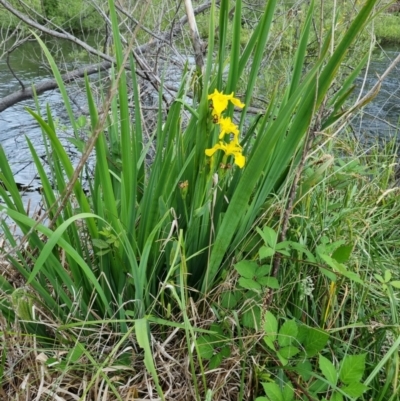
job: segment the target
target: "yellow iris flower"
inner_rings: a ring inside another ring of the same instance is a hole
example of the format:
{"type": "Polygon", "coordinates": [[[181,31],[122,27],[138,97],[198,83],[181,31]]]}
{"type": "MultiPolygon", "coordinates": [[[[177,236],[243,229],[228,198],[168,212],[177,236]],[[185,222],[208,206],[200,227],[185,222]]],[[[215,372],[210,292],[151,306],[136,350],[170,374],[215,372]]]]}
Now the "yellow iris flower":
{"type": "Polygon", "coordinates": [[[245,164],[245,158],[242,154],[242,148],[239,144],[237,140],[233,140],[227,144],[224,143],[220,141],[220,142],[216,144],[213,148],[207,149],[205,150],[205,154],[210,157],[218,150],[222,150],[225,152],[226,156],[234,156],[234,162],[238,167],[243,168],[245,164]]]}
{"type": "Polygon", "coordinates": [[[213,113],[212,111],[213,116],[215,116],[220,117],[223,111],[227,109],[229,101],[236,106],[242,109],[245,105],[237,98],[236,99],[233,95],[233,91],[230,95],[226,95],[220,92],[216,89],[215,88],[214,93],[208,95],[208,100],[212,100],[213,106],[213,113]]]}
{"type": "Polygon", "coordinates": [[[229,102],[242,109],[245,105],[237,98],[235,98],[233,92],[229,95],[224,94],[215,89],[213,94],[208,95],[208,100],[212,100],[212,114],[214,118],[214,123],[217,123],[220,127],[219,142],[211,148],[205,150],[205,154],[210,157],[218,150],[223,150],[225,153],[225,158],[232,155],[234,158],[234,163],[241,168],[243,168],[246,160],[242,153],[242,148],[239,143],[239,129],[232,121],[230,117],[222,117],[221,114],[227,109],[229,102]],[[224,140],[226,134],[234,134],[232,139],[228,144],[224,140]]]}
{"type": "Polygon", "coordinates": [[[225,134],[229,134],[232,133],[235,137],[237,139],[239,135],[239,130],[237,126],[233,123],[230,117],[221,117],[218,123],[220,126],[221,130],[219,135],[219,139],[224,139],[225,134]]]}

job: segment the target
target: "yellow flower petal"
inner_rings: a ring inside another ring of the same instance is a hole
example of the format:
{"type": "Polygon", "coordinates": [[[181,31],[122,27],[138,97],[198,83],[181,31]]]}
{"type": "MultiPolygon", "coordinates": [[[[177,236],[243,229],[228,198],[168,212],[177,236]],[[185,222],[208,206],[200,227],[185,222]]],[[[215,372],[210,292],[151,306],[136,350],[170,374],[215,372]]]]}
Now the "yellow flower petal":
{"type": "Polygon", "coordinates": [[[233,155],[237,153],[241,153],[242,152],[242,148],[237,140],[234,139],[228,143],[225,147],[225,152],[229,155],[233,155]]]}
{"type": "Polygon", "coordinates": [[[226,147],[222,142],[218,143],[211,148],[205,150],[205,154],[210,157],[218,150],[224,150],[225,152],[226,147]]]}
{"type": "Polygon", "coordinates": [[[233,91],[230,95],[226,95],[216,89],[215,89],[213,93],[209,95],[208,96],[208,100],[211,100],[213,104],[213,113],[212,111],[213,116],[221,117],[222,112],[226,110],[228,106],[228,102],[230,101],[236,106],[240,108],[242,108],[245,106],[239,99],[234,97],[234,93],[233,91]]]}
{"type": "Polygon", "coordinates": [[[232,122],[230,117],[222,118],[224,117],[222,117],[219,122],[220,128],[221,126],[221,131],[219,137],[219,139],[223,139],[225,135],[231,133],[235,135],[237,138],[239,135],[239,130],[237,126],[232,122]]]}
{"type": "Polygon", "coordinates": [[[237,167],[243,168],[246,160],[242,153],[242,148],[237,141],[233,140],[230,143],[226,144],[220,141],[220,142],[216,144],[213,148],[207,149],[205,150],[205,154],[210,157],[218,150],[223,150],[227,156],[233,156],[234,158],[234,163],[239,166],[237,167]]]}
{"type": "Polygon", "coordinates": [[[236,154],[234,157],[234,162],[239,168],[243,168],[245,164],[246,158],[245,160],[245,156],[244,156],[240,153],[241,154],[236,154]]]}
{"type": "Polygon", "coordinates": [[[216,88],[213,94],[208,95],[208,100],[212,100],[213,106],[213,112],[212,114],[217,116],[221,116],[221,113],[227,109],[228,105],[229,96],[225,95],[217,90],[216,88]]]}
{"type": "Polygon", "coordinates": [[[234,105],[240,108],[242,108],[246,105],[240,101],[240,99],[232,97],[230,100],[234,105]]]}

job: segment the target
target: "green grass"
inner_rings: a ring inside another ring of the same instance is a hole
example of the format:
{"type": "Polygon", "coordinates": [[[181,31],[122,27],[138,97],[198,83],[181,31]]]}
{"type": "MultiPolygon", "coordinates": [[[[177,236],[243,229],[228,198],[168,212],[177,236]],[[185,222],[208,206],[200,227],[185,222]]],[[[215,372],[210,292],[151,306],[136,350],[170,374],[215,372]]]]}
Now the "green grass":
{"type": "Polygon", "coordinates": [[[222,1],[219,8],[211,7],[208,29],[209,47],[203,75],[184,69],[179,90],[166,115],[162,110],[163,93],[161,88],[151,142],[146,141],[135,61],[130,51],[122,44],[114,2],[109,2],[117,64],[110,74],[112,84],[99,114],[90,83],[86,78],[86,94],[89,113],[86,129],[92,134],[85,143],[77,136],[85,121],[75,117],[55,60],[37,36],[58,84],[83,157],[78,168],[73,165],[58,137],[51,110],[27,110],[41,127],[52,171],[48,177],[33,146],[28,142],[43,188],[42,193],[48,221],[37,221],[27,215],[4,153],[0,147],[0,209],[14,221],[25,236],[22,247],[6,222],[2,221],[4,275],[0,276],[1,343],[3,351],[0,366],[3,396],[10,398],[37,396],[44,390],[62,396],[64,390],[83,400],[90,394],[96,400],[125,400],[130,398],[191,399],[286,400],[398,399],[398,355],[399,333],[397,299],[399,287],[399,211],[396,178],[397,150],[394,143],[365,149],[344,133],[334,134],[355,76],[344,76],[340,69],[355,45],[361,54],[365,46],[357,41],[364,32],[375,1],[367,1],[352,23],[332,39],[330,29],[324,31],[320,44],[316,46],[313,19],[320,13],[310,5],[298,32],[297,45],[270,56],[269,51],[283,38],[274,24],[277,3],[269,1],[251,32],[242,33],[242,1],[237,0],[235,18],[229,22],[230,1],[222,1]],[[88,195],[84,192],[79,170],[93,151],[96,164],[88,195]],[[249,109],[262,84],[270,92],[267,106],[256,119],[249,109]],[[262,69],[285,70],[278,79],[266,79],[262,69]],[[156,151],[150,163],[145,162],[148,147],[154,144],[156,151]],[[28,367],[33,371],[28,387],[22,384],[28,367]],[[230,136],[221,133],[230,117],[230,136]]]}
{"type": "Polygon", "coordinates": [[[400,15],[384,14],[377,18],[375,26],[375,31],[377,39],[380,43],[400,43],[400,15]]]}

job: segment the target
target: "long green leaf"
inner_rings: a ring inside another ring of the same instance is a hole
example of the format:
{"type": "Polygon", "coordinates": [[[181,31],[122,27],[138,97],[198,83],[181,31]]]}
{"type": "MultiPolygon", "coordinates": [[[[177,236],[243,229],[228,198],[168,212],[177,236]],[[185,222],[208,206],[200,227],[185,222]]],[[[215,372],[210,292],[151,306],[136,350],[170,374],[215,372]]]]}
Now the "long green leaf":
{"type": "Polygon", "coordinates": [[[224,70],[225,56],[226,42],[227,36],[228,20],[229,6],[230,0],[222,0],[220,4],[220,8],[219,10],[220,14],[219,21],[219,45],[218,56],[217,79],[217,87],[222,87],[222,78],[224,70]]]}
{"type": "Polygon", "coordinates": [[[33,34],[40,45],[49,63],[58,86],[63,100],[64,105],[68,114],[72,127],[73,127],[75,136],[79,135],[78,134],[76,122],[65,86],[59,70],[55,61],[44,42],[40,38],[34,31],[30,32],[33,34]]]}
{"type": "Polygon", "coordinates": [[[121,217],[122,221],[129,221],[130,209],[135,204],[135,200],[131,199],[132,193],[131,189],[134,184],[133,179],[133,172],[136,168],[137,164],[136,153],[132,151],[131,134],[131,130],[127,84],[124,61],[124,57],[115,5],[113,0],[108,0],[111,21],[117,64],[117,71],[119,79],[118,84],[120,122],[120,138],[122,165],[121,217]]]}
{"type": "MultiPolygon", "coordinates": [[[[257,41],[255,45],[255,49],[252,60],[250,73],[248,79],[246,87],[246,94],[244,102],[245,104],[241,117],[240,125],[240,129],[242,129],[245,120],[246,112],[247,108],[249,107],[253,92],[264,53],[270,30],[273,18],[276,5],[276,0],[269,0],[267,3],[266,8],[262,17],[259,23],[260,27],[257,37],[257,41]]],[[[239,68],[238,74],[241,75],[240,66],[239,68]]]]}
{"type": "Polygon", "coordinates": [[[239,74],[240,45],[241,41],[242,15],[242,0],[236,0],[234,16],[231,51],[230,56],[230,62],[228,78],[226,88],[226,92],[230,93],[236,90],[237,83],[240,77],[239,74]]]}
{"type": "MultiPolygon", "coordinates": [[[[66,242],[62,237],[62,235],[69,225],[79,219],[95,218],[99,217],[91,213],[82,213],[72,217],[66,221],[54,232],[40,224],[37,226],[37,230],[50,238],[41,252],[36,262],[28,280],[28,284],[31,283],[42,267],[43,265],[50,256],[53,249],[57,244],[70,254],[81,267],[84,273],[95,289],[102,300],[104,306],[108,311],[110,308],[109,302],[107,299],[104,292],[90,268],[87,264],[71,245],[66,242]]],[[[9,210],[8,213],[14,220],[23,222],[25,224],[32,227],[37,223],[34,220],[15,212],[9,210]]]]}
{"type": "Polygon", "coordinates": [[[153,359],[149,339],[150,336],[148,323],[147,319],[143,318],[135,320],[135,331],[137,340],[139,345],[144,351],[144,362],[146,367],[148,371],[151,375],[153,379],[156,386],[157,392],[161,399],[164,401],[165,399],[163,392],[159,383],[159,380],[153,359]]]}
{"type": "MultiPolygon", "coordinates": [[[[34,117],[41,127],[46,133],[51,141],[53,149],[57,152],[57,154],[61,161],[63,167],[69,179],[71,179],[74,173],[74,168],[64,148],[56,134],[54,130],[43,119],[43,118],[31,110],[27,109],[30,114],[34,117]]],[[[91,211],[89,203],[85,193],[82,188],[80,181],[78,180],[74,186],[74,193],[77,200],[83,212],[89,212],[91,211]]],[[[97,228],[93,220],[88,218],[87,222],[90,233],[93,239],[98,237],[97,228]]]]}

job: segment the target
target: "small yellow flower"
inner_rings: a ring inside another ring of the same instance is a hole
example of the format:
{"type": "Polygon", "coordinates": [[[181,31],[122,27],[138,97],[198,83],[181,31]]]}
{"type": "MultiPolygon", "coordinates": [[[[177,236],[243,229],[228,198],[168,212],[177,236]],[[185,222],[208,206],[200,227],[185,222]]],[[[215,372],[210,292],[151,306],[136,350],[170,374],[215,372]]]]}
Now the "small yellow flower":
{"type": "Polygon", "coordinates": [[[219,139],[224,139],[225,134],[229,134],[232,133],[235,137],[237,139],[239,135],[239,130],[237,126],[232,122],[230,117],[221,117],[219,121],[219,123],[221,130],[220,132],[219,139]]]}
{"type": "Polygon", "coordinates": [[[218,150],[222,150],[225,152],[226,156],[230,156],[230,155],[234,156],[234,161],[237,166],[241,168],[243,168],[245,164],[245,158],[242,154],[242,148],[238,143],[237,141],[233,140],[227,144],[224,143],[220,141],[220,142],[216,144],[213,148],[207,149],[205,150],[205,154],[210,157],[218,150]]]}
{"type": "Polygon", "coordinates": [[[233,93],[233,91],[230,95],[226,95],[216,89],[215,88],[214,93],[208,95],[208,100],[212,100],[213,106],[213,113],[212,111],[213,116],[215,116],[220,117],[223,111],[227,109],[229,101],[236,106],[240,108],[242,108],[245,106],[238,98],[234,98],[233,93]]]}

